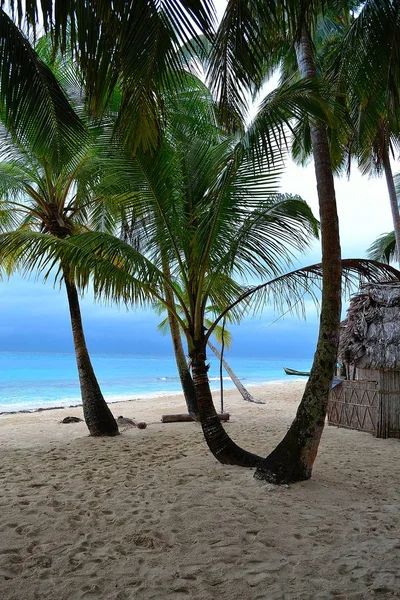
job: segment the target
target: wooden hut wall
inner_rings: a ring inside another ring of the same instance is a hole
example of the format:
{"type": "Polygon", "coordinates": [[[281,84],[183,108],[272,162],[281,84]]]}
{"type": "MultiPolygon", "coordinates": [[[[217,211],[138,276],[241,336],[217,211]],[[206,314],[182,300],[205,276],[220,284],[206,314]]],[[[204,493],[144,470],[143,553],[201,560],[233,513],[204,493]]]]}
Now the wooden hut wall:
{"type": "Polygon", "coordinates": [[[356,368],[356,379],[361,381],[365,380],[378,382],[378,385],[380,382],[380,371],[376,369],[372,369],[356,368]]]}
{"type": "Polygon", "coordinates": [[[381,398],[381,425],[380,430],[377,435],[380,437],[400,438],[400,371],[396,370],[381,370],[380,394],[381,398]]]}
{"type": "Polygon", "coordinates": [[[327,414],[329,425],[333,425],[368,432],[376,435],[380,428],[381,409],[380,396],[377,381],[359,380],[344,380],[343,382],[332,389],[330,395],[327,414]]]}

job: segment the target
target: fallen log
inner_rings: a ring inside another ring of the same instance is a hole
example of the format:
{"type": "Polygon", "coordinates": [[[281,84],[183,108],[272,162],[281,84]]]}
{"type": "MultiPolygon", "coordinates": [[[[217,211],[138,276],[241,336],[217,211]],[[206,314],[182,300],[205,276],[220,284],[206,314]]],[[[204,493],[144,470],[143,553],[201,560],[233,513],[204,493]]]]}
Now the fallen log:
{"type": "MultiPolygon", "coordinates": [[[[190,414],[186,413],[182,413],[179,414],[162,415],[161,420],[162,423],[185,422],[195,421],[190,414]]],[[[218,415],[219,419],[224,422],[228,421],[230,417],[230,413],[223,413],[218,415]]]]}

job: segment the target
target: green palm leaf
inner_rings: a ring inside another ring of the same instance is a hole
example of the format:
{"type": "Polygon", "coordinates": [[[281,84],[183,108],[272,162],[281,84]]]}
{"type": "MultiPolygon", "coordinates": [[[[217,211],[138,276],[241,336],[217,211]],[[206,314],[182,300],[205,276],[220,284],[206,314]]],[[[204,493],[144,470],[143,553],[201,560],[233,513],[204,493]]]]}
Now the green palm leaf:
{"type": "Polygon", "coordinates": [[[28,40],[16,26],[4,10],[0,9],[0,95],[2,119],[8,129],[23,142],[28,144],[36,154],[45,157],[54,164],[64,161],[69,158],[88,137],[84,125],[75,113],[51,71],[40,59],[33,49],[28,40]]]}
{"type": "MultiPolygon", "coordinates": [[[[98,116],[104,113],[117,85],[121,91],[121,101],[118,122],[120,131],[131,147],[153,148],[158,144],[160,130],[163,123],[163,91],[172,84],[175,88],[182,82],[182,70],[187,64],[177,50],[182,44],[197,36],[199,30],[209,37],[212,33],[214,10],[212,2],[208,0],[194,0],[189,3],[182,0],[168,0],[164,2],[154,2],[147,0],[100,0],[95,4],[82,0],[71,2],[57,0],[53,3],[26,0],[25,6],[28,23],[36,26],[41,11],[45,29],[53,32],[55,44],[64,54],[69,48],[79,64],[83,74],[87,96],[87,104],[91,114],[98,116]]],[[[22,3],[11,0],[10,4],[17,7],[19,22],[23,19],[22,3]]]]}

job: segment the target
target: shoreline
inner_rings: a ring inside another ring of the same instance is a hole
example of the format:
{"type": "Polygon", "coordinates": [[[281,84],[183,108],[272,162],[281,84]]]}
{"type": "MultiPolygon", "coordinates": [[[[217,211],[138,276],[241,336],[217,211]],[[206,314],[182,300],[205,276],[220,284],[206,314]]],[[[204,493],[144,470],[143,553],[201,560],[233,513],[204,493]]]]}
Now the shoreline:
{"type": "MultiPolygon", "coordinates": [[[[182,389],[175,391],[167,391],[153,392],[129,398],[116,397],[111,400],[105,398],[106,403],[110,405],[128,402],[135,402],[145,400],[150,401],[154,399],[166,397],[183,395],[182,389]]],[[[78,401],[77,403],[51,406],[40,406],[32,408],[22,408],[18,410],[0,410],[0,416],[11,414],[18,414],[22,413],[26,414],[46,411],[68,409],[81,407],[83,403],[78,401]]],[[[273,380],[260,383],[249,384],[245,387],[253,389],[278,384],[291,384],[305,381],[304,379],[294,378],[289,381],[285,379],[279,380],[273,380]]],[[[224,394],[237,391],[235,386],[232,383],[232,387],[226,388],[224,390],[224,394]]],[[[213,395],[219,393],[219,389],[212,389],[211,391],[213,395]]]]}

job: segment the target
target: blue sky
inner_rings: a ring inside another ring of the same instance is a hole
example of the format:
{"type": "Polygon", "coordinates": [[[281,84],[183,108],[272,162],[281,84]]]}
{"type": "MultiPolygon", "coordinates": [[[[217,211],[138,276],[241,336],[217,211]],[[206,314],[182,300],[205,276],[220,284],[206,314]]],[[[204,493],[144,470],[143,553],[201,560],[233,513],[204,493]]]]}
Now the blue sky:
{"type": "MultiPolygon", "coordinates": [[[[25,281],[16,277],[8,284],[1,283],[0,309],[2,316],[0,327],[0,350],[19,351],[46,351],[69,352],[73,351],[67,303],[64,290],[59,291],[39,282],[25,281]]],[[[150,311],[136,310],[129,311],[93,303],[89,296],[82,301],[82,309],[86,335],[91,352],[102,352],[144,354],[171,354],[170,338],[159,333],[156,328],[160,318],[150,311]]],[[[230,326],[233,337],[232,354],[240,356],[291,357],[311,356],[315,345],[316,323],[314,314],[307,322],[285,318],[271,325],[276,317],[272,311],[267,311],[261,317],[247,320],[241,326],[230,326]]]]}
{"type": "MultiPolygon", "coordinates": [[[[6,281],[0,282],[0,350],[73,352],[67,303],[64,290],[34,279],[26,280],[17,275],[6,281]]],[[[82,302],[82,310],[88,345],[92,352],[103,352],[145,354],[167,354],[171,352],[170,341],[155,329],[159,318],[150,311],[134,310],[128,312],[123,308],[94,304],[89,294],[82,302]]],[[[380,234],[391,230],[391,218],[385,183],[383,179],[362,178],[355,170],[350,182],[345,178],[336,179],[336,186],[342,237],[343,257],[362,257],[370,243],[380,234]]],[[[248,319],[240,325],[232,328],[233,337],[232,354],[240,356],[290,357],[307,358],[313,356],[318,327],[318,319],[311,302],[308,308],[306,322],[287,316],[270,325],[280,315],[268,307],[257,319],[248,319]]],[[[282,180],[282,191],[300,194],[312,207],[317,215],[317,199],[313,165],[303,169],[290,164],[282,180]]],[[[319,246],[317,242],[311,251],[299,260],[300,264],[309,264],[320,261],[319,246]]]]}

